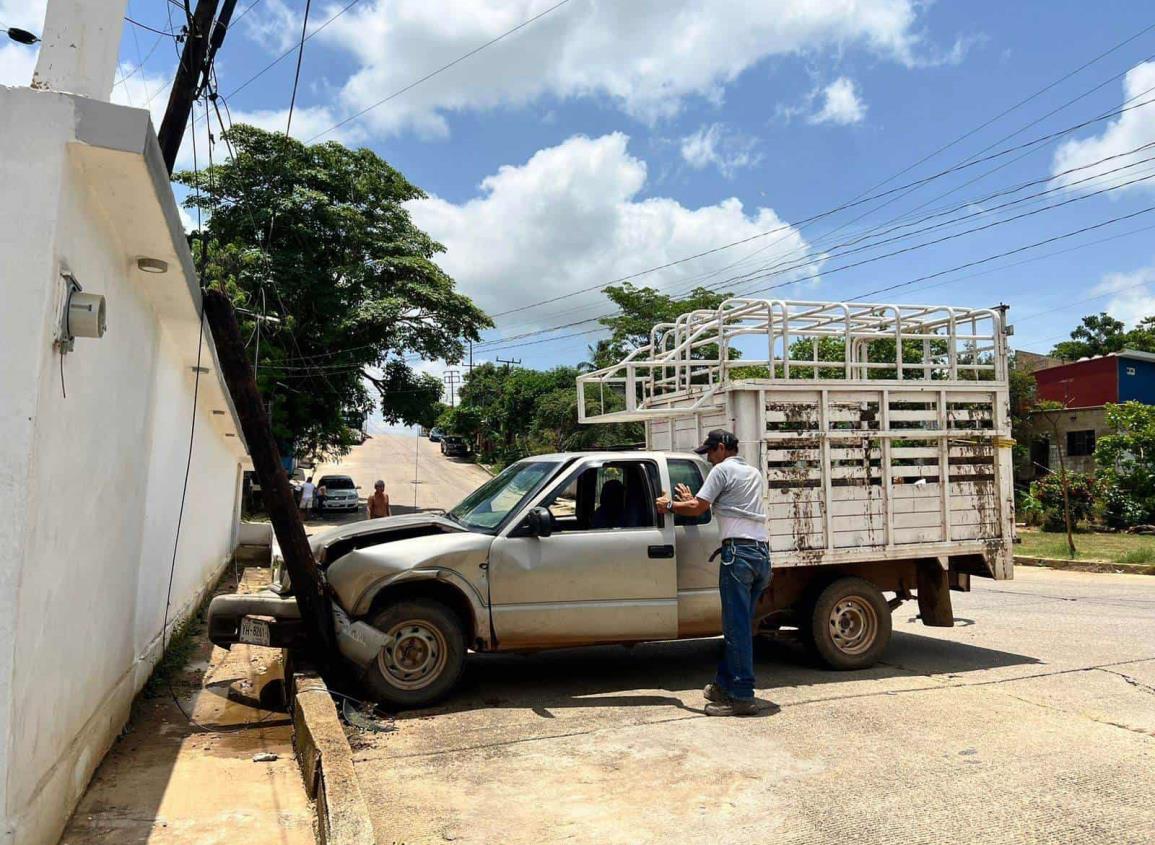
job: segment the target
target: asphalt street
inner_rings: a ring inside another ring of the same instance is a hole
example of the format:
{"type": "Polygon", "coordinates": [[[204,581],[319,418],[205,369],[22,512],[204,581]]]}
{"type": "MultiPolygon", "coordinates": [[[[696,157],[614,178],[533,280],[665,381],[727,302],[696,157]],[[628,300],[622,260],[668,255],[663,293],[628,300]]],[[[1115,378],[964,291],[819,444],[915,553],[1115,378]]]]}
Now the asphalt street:
{"type": "MultiPolygon", "coordinates": [[[[894,640],[882,663],[868,671],[841,674],[816,668],[786,644],[763,648],[757,661],[763,716],[740,719],[706,718],[701,687],[712,675],[720,643],[712,639],[515,655],[471,655],[462,687],[444,706],[398,715],[394,732],[351,736],[359,778],[373,813],[379,842],[540,843],[544,842],[831,843],[1152,843],[1155,835],[1155,577],[1061,572],[1019,567],[1009,583],[975,579],[973,593],[954,595],[957,626],[933,630],[918,623],[913,602],[894,611],[894,640]]],[[[444,460],[432,447],[418,493],[421,507],[447,506],[477,482],[479,469],[444,460]]],[[[380,473],[397,486],[414,478],[408,469],[385,470],[383,461],[413,455],[413,438],[374,438],[371,461],[355,450],[343,472],[380,473]]]]}
{"type": "MultiPolygon", "coordinates": [[[[371,493],[376,479],[384,480],[394,514],[434,508],[450,508],[491,477],[479,466],[462,459],[445,457],[440,452],[439,444],[414,435],[390,434],[371,437],[339,461],[318,465],[311,473],[316,481],[326,474],[349,475],[360,488],[361,508],[354,516],[334,515],[325,518],[324,522],[335,523],[364,518],[363,500],[371,493]]],[[[320,521],[310,518],[310,527],[320,521]]]]}

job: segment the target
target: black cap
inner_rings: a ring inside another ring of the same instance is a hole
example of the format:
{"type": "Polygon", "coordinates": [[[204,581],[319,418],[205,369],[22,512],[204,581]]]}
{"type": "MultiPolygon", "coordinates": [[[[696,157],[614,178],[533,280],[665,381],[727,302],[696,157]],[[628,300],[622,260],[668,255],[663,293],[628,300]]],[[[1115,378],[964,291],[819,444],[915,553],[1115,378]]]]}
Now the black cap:
{"type": "Polygon", "coordinates": [[[729,431],[721,429],[716,429],[709,432],[706,439],[702,445],[693,451],[698,454],[705,454],[720,444],[726,447],[727,450],[737,450],[739,441],[735,434],[729,431]]]}

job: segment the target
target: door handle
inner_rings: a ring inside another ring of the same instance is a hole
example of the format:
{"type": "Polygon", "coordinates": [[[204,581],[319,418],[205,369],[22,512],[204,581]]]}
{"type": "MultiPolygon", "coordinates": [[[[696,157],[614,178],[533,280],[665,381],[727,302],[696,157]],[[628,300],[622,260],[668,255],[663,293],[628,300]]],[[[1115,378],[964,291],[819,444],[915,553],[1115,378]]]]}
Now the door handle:
{"type": "Polygon", "coordinates": [[[673,558],[675,555],[675,550],[673,545],[650,545],[648,548],[648,558],[673,558]]]}

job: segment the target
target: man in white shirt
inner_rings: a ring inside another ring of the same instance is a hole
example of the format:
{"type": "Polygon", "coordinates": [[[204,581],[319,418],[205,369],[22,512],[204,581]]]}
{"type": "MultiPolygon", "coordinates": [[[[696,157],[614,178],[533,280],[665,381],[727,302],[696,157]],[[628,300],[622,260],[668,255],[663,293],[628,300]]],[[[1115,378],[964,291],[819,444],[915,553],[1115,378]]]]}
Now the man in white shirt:
{"type": "Polygon", "coordinates": [[[306,514],[312,511],[314,503],[314,498],[316,487],[311,476],[301,485],[301,496],[299,506],[300,510],[306,514]]]}
{"type": "Polygon", "coordinates": [[[697,516],[711,508],[718,519],[722,541],[719,583],[723,617],[724,649],[715,680],[705,686],[706,714],[719,716],[750,715],[758,711],[754,696],[753,637],[753,612],[759,597],[770,583],[771,573],[765,510],[762,495],[763,480],[760,473],[738,456],[738,438],[731,432],[717,428],[710,432],[705,441],[695,452],[705,456],[713,466],[703,485],[695,496],[685,484],[678,484],[673,501],[664,494],[656,501],[660,510],[688,516],[697,516]]]}

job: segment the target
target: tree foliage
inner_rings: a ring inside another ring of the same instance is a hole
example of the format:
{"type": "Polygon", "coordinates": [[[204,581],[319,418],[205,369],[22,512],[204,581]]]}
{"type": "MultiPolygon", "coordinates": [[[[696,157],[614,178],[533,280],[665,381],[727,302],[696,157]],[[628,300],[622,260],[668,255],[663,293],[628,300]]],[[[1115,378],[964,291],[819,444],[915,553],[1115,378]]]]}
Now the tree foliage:
{"type": "Polygon", "coordinates": [[[1096,467],[1105,480],[1110,494],[1106,499],[1105,518],[1112,527],[1126,527],[1137,524],[1155,522],[1155,407],[1134,401],[1119,404],[1108,404],[1105,409],[1106,421],[1112,432],[1099,438],[1095,450],[1096,467]]]}
{"type": "Polygon", "coordinates": [[[192,237],[208,243],[206,280],[225,289],[240,309],[242,329],[255,349],[258,327],[253,314],[276,316],[280,324],[261,322],[258,385],[271,408],[275,435],[299,454],[337,455],[350,448],[349,422],[360,422],[378,405],[389,422],[420,423],[429,420],[442,389],[438,379],[413,371],[403,359],[411,353],[427,359],[461,360],[464,339],[476,339],[490,321],[433,261],[444,248],[414,225],[404,204],[425,194],[369,149],[351,150],[333,142],[311,146],[252,126],[238,125],[223,133],[236,157],[198,172],[180,172],[173,178],[192,188],[184,204],[206,216],[203,230],[192,237]]]}
{"type": "Polygon", "coordinates": [[[1104,312],[1083,317],[1080,323],[1070,334],[1071,339],[1056,344],[1051,351],[1051,356],[1070,361],[1113,353],[1126,349],[1155,352],[1155,315],[1144,318],[1132,330],[1126,330],[1124,323],[1104,312]]]}
{"type": "Polygon", "coordinates": [[[505,464],[530,454],[625,445],[644,441],[644,432],[640,424],[582,425],[578,424],[576,381],[579,371],[576,367],[558,367],[548,370],[509,368],[488,363],[476,367],[467,375],[460,392],[457,406],[442,415],[438,425],[448,432],[470,438],[484,461],[505,464]]]}

